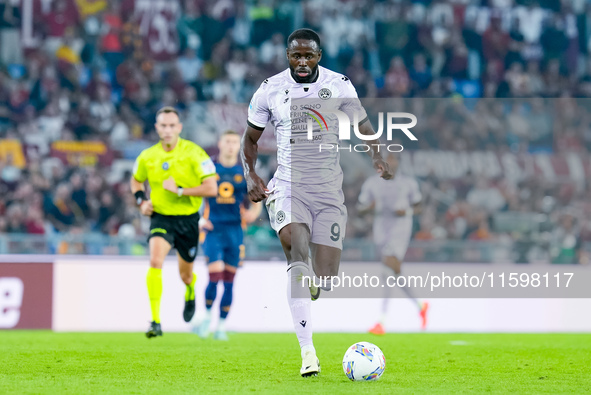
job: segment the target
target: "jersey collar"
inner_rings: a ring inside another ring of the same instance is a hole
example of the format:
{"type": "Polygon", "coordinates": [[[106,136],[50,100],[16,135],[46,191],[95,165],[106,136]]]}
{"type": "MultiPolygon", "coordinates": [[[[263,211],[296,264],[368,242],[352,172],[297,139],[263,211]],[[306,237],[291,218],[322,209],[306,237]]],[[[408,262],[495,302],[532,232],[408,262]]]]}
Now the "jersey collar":
{"type": "Polygon", "coordinates": [[[174,148],[170,151],[165,151],[162,142],[159,142],[160,147],[162,150],[163,151],[167,153],[171,153],[175,151],[180,146],[183,139],[179,136],[177,143],[174,148]]]}

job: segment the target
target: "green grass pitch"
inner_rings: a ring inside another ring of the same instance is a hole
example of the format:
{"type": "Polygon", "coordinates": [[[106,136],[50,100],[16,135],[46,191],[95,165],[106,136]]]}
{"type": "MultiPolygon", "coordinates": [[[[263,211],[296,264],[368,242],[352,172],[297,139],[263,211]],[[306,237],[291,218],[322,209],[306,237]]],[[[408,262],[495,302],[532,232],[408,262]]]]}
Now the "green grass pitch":
{"type": "Polygon", "coordinates": [[[299,348],[294,334],[231,334],[229,342],[202,340],[193,334],[165,332],[162,338],[147,340],[142,333],[54,333],[46,331],[0,331],[0,394],[76,394],[89,393],[98,394],[247,393],[251,392],[287,394],[294,393],[307,394],[368,393],[382,394],[403,393],[517,393],[591,393],[591,334],[391,334],[380,337],[366,334],[315,334],[314,339],[322,370],[319,376],[305,379],[299,376],[300,363],[299,348]],[[386,371],[378,382],[350,382],[342,371],[341,359],[348,346],[358,341],[368,341],[377,344],[386,356],[386,371]]]}

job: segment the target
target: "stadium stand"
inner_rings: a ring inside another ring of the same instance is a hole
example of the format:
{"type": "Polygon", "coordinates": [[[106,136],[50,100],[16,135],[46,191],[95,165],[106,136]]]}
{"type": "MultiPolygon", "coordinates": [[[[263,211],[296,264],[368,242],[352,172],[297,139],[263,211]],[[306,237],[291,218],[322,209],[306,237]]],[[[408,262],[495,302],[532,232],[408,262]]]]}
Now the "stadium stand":
{"type": "MultiPolygon", "coordinates": [[[[184,1],[0,0],[0,252],[109,253],[143,253],[141,242],[130,245],[119,241],[142,239],[148,224],[138,213],[127,185],[133,158],[156,140],[153,129],[155,109],[172,104],[182,113],[186,137],[214,152],[218,134],[231,127],[242,132],[246,117],[246,104],[263,78],[285,69],[285,37],[296,27],[309,27],[322,33],[323,65],[347,75],[368,104],[380,99],[414,114],[421,120],[415,130],[420,141],[406,146],[402,167],[419,179],[425,202],[408,256],[408,260],[479,261],[503,260],[523,262],[546,260],[558,263],[587,262],[591,231],[591,189],[586,181],[591,174],[591,116],[590,108],[591,85],[591,6],[583,0],[377,1],[361,7],[354,1],[239,1],[188,0],[184,1]]],[[[344,185],[351,220],[347,230],[352,256],[371,256],[368,220],[355,217],[355,203],[365,172],[348,173],[344,185]]],[[[274,236],[264,220],[248,232],[257,243],[250,252],[263,255],[258,246],[274,236]]],[[[261,175],[273,168],[273,137],[265,136],[261,175]]]]}

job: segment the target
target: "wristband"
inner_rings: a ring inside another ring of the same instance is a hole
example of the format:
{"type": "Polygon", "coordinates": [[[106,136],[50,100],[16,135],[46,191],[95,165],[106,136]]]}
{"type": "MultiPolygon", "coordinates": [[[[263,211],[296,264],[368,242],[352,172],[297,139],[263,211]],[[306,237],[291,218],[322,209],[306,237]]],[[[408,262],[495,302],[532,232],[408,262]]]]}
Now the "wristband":
{"type": "Polygon", "coordinates": [[[179,197],[183,196],[184,190],[182,187],[178,187],[177,192],[177,196],[179,197]]]}
{"type": "Polygon", "coordinates": [[[136,192],[134,194],[136,201],[136,203],[139,207],[143,201],[146,200],[145,192],[141,190],[140,190],[136,192]]]}

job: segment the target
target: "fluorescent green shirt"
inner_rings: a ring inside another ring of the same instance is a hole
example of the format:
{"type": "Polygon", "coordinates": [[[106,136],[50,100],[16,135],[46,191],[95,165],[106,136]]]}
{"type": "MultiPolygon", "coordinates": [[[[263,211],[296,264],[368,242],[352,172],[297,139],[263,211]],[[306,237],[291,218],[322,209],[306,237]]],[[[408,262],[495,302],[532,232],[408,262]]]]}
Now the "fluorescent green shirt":
{"type": "Polygon", "coordinates": [[[175,193],[165,190],[162,185],[164,180],[172,176],[179,187],[188,188],[199,186],[205,178],[216,175],[215,165],[205,151],[198,145],[180,137],[174,149],[168,152],[164,151],[161,142],[142,151],[136,160],[133,172],[134,179],[143,183],[147,178],[151,189],[150,198],[154,208],[154,212],[164,215],[189,215],[197,213],[202,203],[202,197],[190,196],[184,196],[178,197],[175,193]]]}

